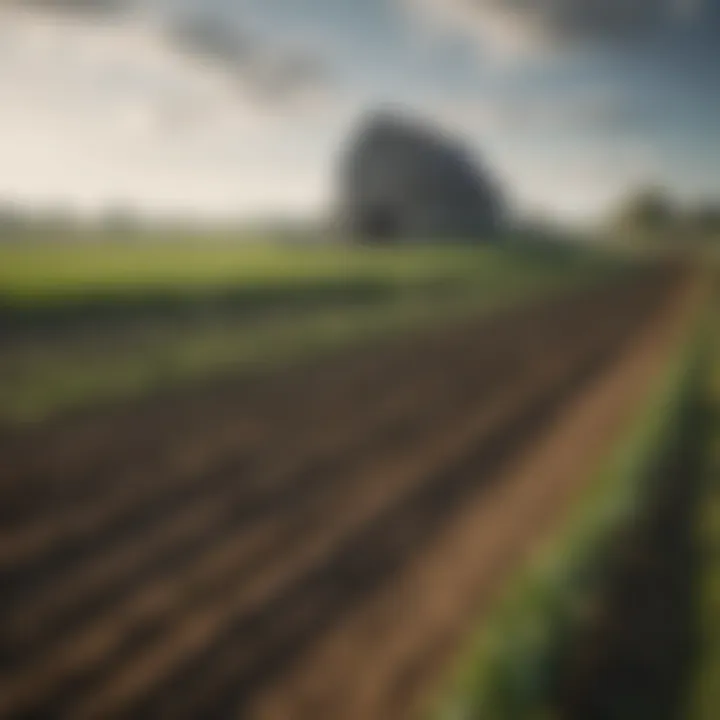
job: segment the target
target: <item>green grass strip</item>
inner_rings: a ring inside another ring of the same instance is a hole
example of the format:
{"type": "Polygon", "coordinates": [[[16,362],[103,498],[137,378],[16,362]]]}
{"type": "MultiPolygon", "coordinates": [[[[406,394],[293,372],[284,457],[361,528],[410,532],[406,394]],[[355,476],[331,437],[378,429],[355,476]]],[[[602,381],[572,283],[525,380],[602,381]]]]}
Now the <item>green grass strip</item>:
{"type": "Polygon", "coordinates": [[[0,341],[6,341],[0,356],[0,426],[36,422],[74,409],[127,399],[197,383],[226,374],[250,376],[324,354],[399,333],[436,326],[586,284],[604,281],[635,270],[631,265],[584,250],[527,249],[514,247],[373,249],[357,247],[292,248],[184,245],[165,247],[156,244],[142,247],[79,243],[55,248],[44,244],[0,247],[0,341]]]}
{"type": "MultiPolygon", "coordinates": [[[[715,720],[720,714],[720,333],[716,329],[712,367],[705,394],[707,401],[707,418],[711,426],[707,434],[707,445],[704,459],[701,495],[695,541],[698,553],[697,616],[696,636],[699,644],[695,661],[694,677],[688,698],[687,720],[715,720]]],[[[715,328],[720,327],[720,302],[715,313],[715,328]]]]}
{"type": "Polygon", "coordinates": [[[614,539],[634,519],[652,488],[653,471],[664,458],[663,449],[670,448],[679,434],[697,377],[694,370],[701,343],[691,342],[683,346],[666,371],[659,386],[630,431],[612,453],[566,526],[520,574],[482,628],[468,655],[461,660],[460,669],[447,697],[432,715],[440,720],[522,720],[551,717],[549,698],[563,648],[583,621],[604,581],[614,539]]]}

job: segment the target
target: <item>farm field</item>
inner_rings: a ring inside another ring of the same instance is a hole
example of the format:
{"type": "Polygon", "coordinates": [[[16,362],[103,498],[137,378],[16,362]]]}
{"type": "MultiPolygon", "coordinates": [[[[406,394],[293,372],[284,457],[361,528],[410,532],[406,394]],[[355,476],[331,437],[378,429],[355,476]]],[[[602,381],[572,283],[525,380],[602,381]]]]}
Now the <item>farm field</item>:
{"type": "Polygon", "coordinates": [[[609,1],[557,0],[0,0],[0,720],[720,720],[720,74],[720,0],[609,1]]]}
{"type": "Polygon", "coordinates": [[[8,242],[0,246],[0,425],[35,421],[76,408],[185,385],[223,374],[253,374],[387,335],[441,323],[628,271],[629,263],[587,250],[560,248],[530,251],[523,247],[376,248],[319,246],[303,247],[245,245],[223,241],[161,242],[158,238],[107,242],[101,237],[94,241],[8,242]]]}
{"type": "MultiPolygon", "coordinates": [[[[667,357],[681,340],[695,309],[686,276],[677,266],[661,264],[619,273],[586,269],[585,282],[568,288],[566,270],[549,271],[542,282],[524,280],[537,296],[473,318],[468,311],[491,307],[490,293],[456,305],[453,324],[400,337],[251,381],[223,379],[190,392],[155,396],[6,432],[1,438],[0,541],[0,716],[118,717],[413,718],[458,646],[502,584],[564,516],[596,462],[650,390],[667,357]]],[[[505,299],[505,280],[496,266],[489,274],[505,299]]],[[[466,269],[464,260],[453,271],[457,279],[466,269]]]]}

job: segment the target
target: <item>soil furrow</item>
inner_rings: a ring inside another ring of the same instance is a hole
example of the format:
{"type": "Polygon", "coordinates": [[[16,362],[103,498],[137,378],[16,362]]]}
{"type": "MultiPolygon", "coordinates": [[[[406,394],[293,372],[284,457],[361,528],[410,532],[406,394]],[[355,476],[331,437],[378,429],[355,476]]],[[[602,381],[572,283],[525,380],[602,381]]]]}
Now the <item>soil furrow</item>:
{"type": "MultiPolygon", "coordinates": [[[[54,435],[51,426],[36,431],[54,449],[40,462],[29,449],[32,435],[22,435],[9,450],[11,476],[0,489],[17,513],[0,522],[1,606],[7,611],[0,622],[0,716],[135,717],[225,717],[248,706],[291,671],[296,660],[338,627],[350,627],[360,607],[391,591],[403,568],[419,561],[467,504],[478,503],[500,470],[588,382],[621,355],[637,334],[672,302],[681,276],[674,268],[661,268],[598,288],[483,320],[308,368],[251,389],[207,390],[207,395],[175,401],[196,410],[195,420],[160,405],[132,430],[132,408],[97,416],[98,430],[79,417],[54,435]],[[164,417],[167,425],[154,431],[148,424],[164,417]],[[85,436],[91,439],[85,456],[78,447],[85,436]],[[129,430],[113,444],[112,430],[129,430]]],[[[406,685],[422,672],[404,658],[406,685]]],[[[444,637],[428,638],[426,644],[441,647],[444,637]]]]}

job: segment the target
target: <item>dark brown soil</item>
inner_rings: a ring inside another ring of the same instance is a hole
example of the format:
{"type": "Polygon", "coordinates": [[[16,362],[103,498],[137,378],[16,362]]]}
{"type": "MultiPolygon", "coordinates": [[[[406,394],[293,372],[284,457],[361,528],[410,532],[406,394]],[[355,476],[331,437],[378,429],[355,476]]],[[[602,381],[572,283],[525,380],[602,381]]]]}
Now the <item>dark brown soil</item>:
{"type": "MultiPolygon", "coordinates": [[[[488,585],[488,573],[478,574],[466,541],[448,545],[448,533],[461,532],[469,508],[493,507],[499,487],[516,488],[507,480],[508,468],[567,408],[572,399],[630,354],[640,335],[678,323],[677,301],[684,283],[675,268],[657,268],[632,279],[411,339],[250,384],[232,383],[76,417],[5,436],[0,447],[0,717],[159,717],[396,718],[406,714],[474,614],[479,585],[488,585]],[[413,611],[423,593],[433,598],[436,617],[413,611]],[[448,587],[446,613],[436,588],[448,587]]],[[[524,490],[503,504],[503,528],[516,530],[494,549],[493,561],[500,568],[536,539],[534,522],[517,529],[516,521],[532,493],[524,490]]],[[[553,481],[538,471],[534,492],[553,489],[553,481]]],[[[535,499],[536,514],[549,502],[535,499]]]]}

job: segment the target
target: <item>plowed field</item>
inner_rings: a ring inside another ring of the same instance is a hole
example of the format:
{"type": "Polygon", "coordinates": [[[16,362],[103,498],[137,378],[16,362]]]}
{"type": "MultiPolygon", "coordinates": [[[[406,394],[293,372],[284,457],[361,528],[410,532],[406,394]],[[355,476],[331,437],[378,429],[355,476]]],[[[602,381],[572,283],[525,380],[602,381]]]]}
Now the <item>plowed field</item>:
{"type": "MultiPolygon", "coordinates": [[[[249,384],[225,382],[205,389],[87,413],[40,427],[5,434],[0,443],[0,717],[129,718],[397,718],[406,715],[453,638],[446,622],[433,622],[433,613],[404,612],[433,587],[437,617],[446,617],[459,598],[454,590],[445,607],[438,586],[463,587],[463,612],[471,611],[476,593],[472,551],[438,560],[439,539],[470,506],[482,505],[503,477],[503,470],[594,379],[632,353],[637,338],[673,315],[685,283],[678,270],[664,267],[488,318],[404,339],[249,384]],[[426,572],[425,586],[401,579],[431,555],[446,577],[426,572]]],[[[503,526],[517,534],[516,543],[532,544],[534,534],[517,522],[510,501],[502,506],[503,526]]],[[[506,561],[500,543],[495,563],[506,561]]]]}

